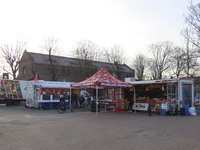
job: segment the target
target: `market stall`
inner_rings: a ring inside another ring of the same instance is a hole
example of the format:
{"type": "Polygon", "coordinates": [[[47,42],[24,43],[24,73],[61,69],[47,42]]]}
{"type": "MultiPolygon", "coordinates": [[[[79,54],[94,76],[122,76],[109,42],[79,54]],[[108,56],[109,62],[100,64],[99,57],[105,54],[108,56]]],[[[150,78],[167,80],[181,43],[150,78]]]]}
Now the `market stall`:
{"type": "MultiPolygon", "coordinates": [[[[33,81],[28,81],[26,87],[27,96],[26,99],[26,106],[29,107],[40,108],[41,110],[44,109],[53,109],[57,108],[58,104],[60,101],[60,95],[62,95],[68,97],[68,96],[70,93],[71,88],[70,85],[73,82],[63,82],[45,81],[37,81],[37,83],[36,83],[33,81]]],[[[69,105],[69,102],[67,98],[65,102],[69,105]]]]}
{"type": "Polygon", "coordinates": [[[198,93],[195,94],[195,99],[194,106],[196,110],[196,113],[199,114],[200,112],[200,94],[198,93]]]}
{"type": "Polygon", "coordinates": [[[117,111],[124,110],[125,103],[124,94],[124,88],[134,88],[132,84],[130,83],[124,82],[118,79],[109,73],[106,69],[102,68],[96,73],[92,76],[85,80],[80,82],[71,84],[71,87],[74,88],[83,88],[87,89],[88,88],[92,89],[96,89],[96,94],[95,98],[96,102],[96,115],[98,115],[97,107],[98,107],[97,103],[98,99],[98,90],[101,89],[108,89],[108,99],[105,99],[104,98],[105,102],[110,102],[115,105],[113,105],[113,110],[117,111]]]}
{"type": "Polygon", "coordinates": [[[158,80],[140,81],[128,82],[134,84],[135,88],[135,93],[134,97],[135,97],[134,101],[133,110],[142,110],[147,111],[150,104],[152,112],[153,111],[159,111],[160,109],[164,109],[168,110],[171,108],[175,109],[174,108],[178,106],[178,108],[191,107],[194,105],[194,89],[193,84],[194,86],[193,80],[189,79],[180,79],[176,78],[178,79],[168,79],[158,80]]]}

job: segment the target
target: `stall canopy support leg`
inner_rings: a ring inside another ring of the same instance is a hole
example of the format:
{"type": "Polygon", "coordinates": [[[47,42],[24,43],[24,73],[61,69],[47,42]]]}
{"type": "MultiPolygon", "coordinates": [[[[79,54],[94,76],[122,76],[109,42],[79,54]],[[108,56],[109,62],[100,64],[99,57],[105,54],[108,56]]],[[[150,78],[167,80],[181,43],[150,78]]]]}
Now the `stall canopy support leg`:
{"type": "MultiPolygon", "coordinates": [[[[135,86],[134,88],[134,104],[136,105],[136,101],[135,90],[135,86]]],[[[135,108],[135,114],[136,112],[136,107],[135,108]]]]}

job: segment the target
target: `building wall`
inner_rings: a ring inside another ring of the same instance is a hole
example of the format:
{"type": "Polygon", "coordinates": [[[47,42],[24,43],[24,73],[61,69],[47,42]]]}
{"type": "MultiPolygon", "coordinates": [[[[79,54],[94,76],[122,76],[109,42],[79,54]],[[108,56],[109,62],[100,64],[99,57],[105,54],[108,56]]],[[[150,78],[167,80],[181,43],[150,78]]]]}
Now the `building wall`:
{"type": "MultiPolygon", "coordinates": [[[[39,77],[40,80],[51,80],[51,75],[47,72],[46,67],[47,66],[43,64],[35,63],[31,64],[31,61],[30,61],[25,64],[21,65],[19,72],[20,72],[18,78],[18,79],[23,80],[33,80],[35,76],[34,73],[37,73],[39,77]],[[23,76],[23,68],[25,67],[27,68],[27,72],[26,76],[23,76]],[[47,77],[44,77],[45,76],[47,77]]],[[[58,69],[58,74],[59,76],[58,81],[73,82],[78,82],[84,80],[81,75],[80,72],[81,68],[76,67],[64,66],[59,66],[58,69]],[[65,69],[65,73],[63,75],[62,69],[65,69]],[[66,71],[70,70],[69,71],[69,72],[66,71]]],[[[123,72],[121,75],[121,80],[123,80],[124,81],[127,76],[130,77],[134,77],[134,71],[132,72],[123,72]]]]}
{"type": "MultiPolygon", "coordinates": [[[[82,77],[79,75],[79,72],[80,68],[78,68],[67,66],[59,66],[58,69],[58,73],[57,75],[59,76],[58,81],[74,82],[77,82],[81,80],[78,78],[82,77]],[[65,73],[62,72],[62,69],[66,70],[65,71],[65,73]]],[[[44,64],[35,63],[35,72],[37,72],[39,77],[41,78],[43,76],[47,76],[47,78],[42,78],[42,80],[51,80],[51,74],[49,74],[47,70],[47,66],[44,64]]]]}
{"type": "Polygon", "coordinates": [[[134,77],[135,79],[135,71],[134,70],[131,72],[125,72],[121,73],[121,80],[125,81],[125,78],[130,77],[134,77]]]}
{"type": "Polygon", "coordinates": [[[28,53],[24,53],[24,54],[19,64],[19,73],[17,79],[20,80],[29,80],[33,79],[35,75],[33,71],[35,70],[33,69],[34,67],[33,61],[31,57],[28,57],[30,56],[26,54],[28,53]],[[24,75],[24,68],[26,68],[26,75],[24,75]]]}

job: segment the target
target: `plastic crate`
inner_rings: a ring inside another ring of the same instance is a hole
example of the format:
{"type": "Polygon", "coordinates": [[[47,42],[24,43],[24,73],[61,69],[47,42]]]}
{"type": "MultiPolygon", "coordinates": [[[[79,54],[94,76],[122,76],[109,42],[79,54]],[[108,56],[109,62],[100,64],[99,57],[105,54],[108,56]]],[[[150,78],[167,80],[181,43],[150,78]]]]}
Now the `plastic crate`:
{"type": "Polygon", "coordinates": [[[164,109],[160,109],[160,115],[162,116],[166,116],[166,110],[164,109]]]}

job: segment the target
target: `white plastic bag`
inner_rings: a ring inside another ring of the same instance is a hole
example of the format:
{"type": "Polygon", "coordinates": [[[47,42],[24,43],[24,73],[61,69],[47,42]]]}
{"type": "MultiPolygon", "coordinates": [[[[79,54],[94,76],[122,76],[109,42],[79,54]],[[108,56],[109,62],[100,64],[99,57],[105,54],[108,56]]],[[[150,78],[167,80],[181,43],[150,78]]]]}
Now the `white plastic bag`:
{"type": "Polygon", "coordinates": [[[195,107],[190,107],[189,110],[189,114],[193,116],[197,115],[195,111],[195,107]]]}

